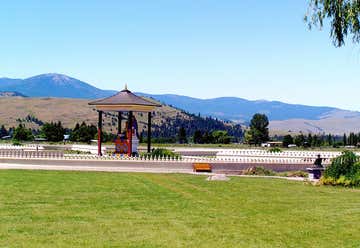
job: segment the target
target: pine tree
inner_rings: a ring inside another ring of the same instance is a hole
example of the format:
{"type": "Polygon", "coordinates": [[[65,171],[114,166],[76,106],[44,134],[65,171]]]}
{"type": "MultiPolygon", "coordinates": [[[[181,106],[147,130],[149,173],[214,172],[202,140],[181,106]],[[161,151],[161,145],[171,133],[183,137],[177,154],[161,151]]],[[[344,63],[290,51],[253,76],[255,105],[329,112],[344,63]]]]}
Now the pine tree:
{"type": "Polygon", "coordinates": [[[182,127],[179,129],[178,138],[180,144],[187,143],[187,140],[186,131],[184,127],[182,127]]]}

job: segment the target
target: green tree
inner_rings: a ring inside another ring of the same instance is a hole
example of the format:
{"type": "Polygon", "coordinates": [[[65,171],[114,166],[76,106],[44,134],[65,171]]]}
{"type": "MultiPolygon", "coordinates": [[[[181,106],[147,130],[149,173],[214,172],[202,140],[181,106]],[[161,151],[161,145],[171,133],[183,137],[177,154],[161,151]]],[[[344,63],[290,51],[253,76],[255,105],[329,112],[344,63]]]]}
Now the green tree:
{"type": "Polygon", "coordinates": [[[184,127],[180,127],[178,135],[178,139],[180,144],[187,143],[187,138],[186,131],[184,127]]]}
{"type": "Polygon", "coordinates": [[[6,129],[4,125],[2,125],[0,129],[0,138],[8,135],[8,131],[6,129]]]}
{"type": "Polygon", "coordinates": [[[93,139],[94,139],[97,133],[97,128],[93,125],[86,125],[86,123],[84,121],[81,125],[77,124],[71,133],[70,138],[70,140],[80,142],[84,142],[88,143],[93,139]]]}
{"type": "Polygon", "coordinates": [[[334,144],[334,140],[332,135],[330,134],[328,134],[327,137],[327,143],[330,147],[331,146],[334,144]]]}
{"type": "Polygon", "coordinates": [[[246,144],[250,144],[251,146],[252,142],[252,136],[250,131],[246,131],[244,135],[244,140],[246,144]]]}
{"type": "Polygon", "coordinates": [[[307,143],[307,146],[312,146],[313,142],[313,138],[311,134],[312,133],[309,133],[307,139],[306,143],[307,141],[306,145],[307,143]]]}
{"type": "Polygon", "coordinates": [[[299,134],[301,135],[296,136],[294,140],[294,142],[298,147],[303,146],[304,146],[305,140],[305,138],[303,134],[299,134]]]}
{"type": "Polygon", "coordinates": [[[283,147],[289,147],[287,146],[294,143],[293,137],[290,135],[285,135],[283,139],[283,147]]]}
{"type": "Polygon", "coordinates": [[[360,0],[309,0],[308,11],[305,17],[305,21],[310,29],[314,26],[321,28],[323,27],[326,20],[328,20],[331,26],[330,29],[330,36],[335,46],[340,47],[345,44],[345,38],[350,34],[354,43],[360,43],[360,22],[359,18],[360,14],[360,0]]]}
{"type": "Polygon", "coordinates": [[[194,133],[193,138],[194,143],[199,144],[203,143],[203,138],[202,134],[200,130],[196,130],[194,133]]]}
{"type": "Polygon", "coordinates": [[[231,140],[231,138],[228,134],[227,131],[215,130],[217,131],[213,131],[211,135],[213,136],[213,139],[214,143],[219,144],[229,144],[231,140]]]}
{"type": "Polygon", "coordinates": [[[344,151],[341,156],[338,157],[333,160],[331,165],[326,168],[324,175],[326,177],[331,177],[337,180],[340,176],[344,176],[350,178],[360,171],[360,165],[355,163],[359,162],[359,158],[357,155],[350,151],[344,151]]]}
{"type": "Polygon", "coordinates": [[[268,117],[264,114],[262,114],[256,113],[251,120],[250,124],[250,128],[249,132],[251,136],[251,143],[256,145],[260,145],[260,144],[269,140],[269,132],[268,128],[269,122],[268,117]]]}
{"type": "Polygon", "coordinates": [[[52,123],[46,123],[42,126],[41,130],[41,134],[49,141],[58,142],[63,140],[64,138],[65,130],[62,125],[61,122],[56,123],[50,122],[52,123]]]}
{"type": "Polygon", "coordinates": [[[20,124],[19,125],[14,131],[13,138],[13,139],[19,141],[30,141],[34,139],[34,137],[32,133],[31,129],[27,129],[24,125],[20,124]]]}

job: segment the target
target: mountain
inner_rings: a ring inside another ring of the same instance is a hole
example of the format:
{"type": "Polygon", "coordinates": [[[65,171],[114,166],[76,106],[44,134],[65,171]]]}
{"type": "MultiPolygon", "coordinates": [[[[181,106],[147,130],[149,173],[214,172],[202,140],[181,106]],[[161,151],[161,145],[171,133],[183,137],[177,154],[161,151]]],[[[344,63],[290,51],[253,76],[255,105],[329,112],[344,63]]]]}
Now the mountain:
{"type": "Polygon", "coordinates": [[[0,97],[26,97],[26,96],[18,92],[14,91],[0,91],[0,97]]]}
{"type": "Polygon", "coordinates": [[[137,94],[152,98],[164,103],[178,107],[192,113],[200,113],[203,115],[215,116],[222,119],[244,122],[249,121],[255,113],[262,113],[267,115],[271,121],[278,120],[299,119],[318,120],[339,112],[344,112],[344,111],[350,115],[360,115],[359,112],[346,111],[330,107],[318,107],[295,104],[289,104],[277,101],[268,101],[262,100],[252,101],[241,98],[231,97],[225,97],[209,99],[201,99],[169,94],[159,95],[155,95],[140,93],[137,94]]]}
{"type": "MultiPolygon", "coordinates": [[[[230,120],[235,122],[248,124],[250,120],[255,113],[264,113],[270,118],[270,129],[284,133],[293,132],[311,132],[315,133],[330,132],[336,134],[340,134],[346,132],[360,132],[360,113],[355,111],[349,111],[331,107],[319,107],[285,103],[277,101],[270,101],[262,100],[252,101],[241,98],[233,97],[225,97],[210,99],[201,99],[184,96],[169,94],[160,95],[141,93],[136,93],[143,96],[152,98],[190,113],[198,114],[199,113],[203,116],[210,116],[225,120],[230,120]]],[[[65,75],[52,73],[54,74],[44,74],[25,79],[20,79],[0,78],[0,91],[15,91],[30,97],[49,97],[70,98],[91,99],[107,97],[117,92],[108,90],[102,90],[84,82],[65,75]]]]}
{"type": "Polygon", "coordinates": [[[0,78],[0,91],[15,91],[28,96],[33,97],[60,97],[69,98],[92,99],[101,98],[109,96],[115,93],[115,91],[103,90],[97,88],[86,83],[71,77],[65,75],[59,74],[51,73],[49,74],[44,74],[32,77],[25,79],[20,79],[0,78]]]}
{"type": "Polygon", "coordinates": [[[304,132],[307,133],[327,133],[340,134],[352,132],[360,132],[360,112],[344,110],[331,107],[319,107],[284,103],[277,101],[268,101],[262,100],[254,101],[233,97],[226,97],[210,99],[201,99],[184,96],[168,94],[160,95],[156,95],[141,93],[137,94],[152,98],[164,103],[183,109],[191,113],[199,113],[224,119],[247,124],[255,113],[264,113],[269,117],[270,123],[269,127],[273,134],[283,134],[304,132]]]}

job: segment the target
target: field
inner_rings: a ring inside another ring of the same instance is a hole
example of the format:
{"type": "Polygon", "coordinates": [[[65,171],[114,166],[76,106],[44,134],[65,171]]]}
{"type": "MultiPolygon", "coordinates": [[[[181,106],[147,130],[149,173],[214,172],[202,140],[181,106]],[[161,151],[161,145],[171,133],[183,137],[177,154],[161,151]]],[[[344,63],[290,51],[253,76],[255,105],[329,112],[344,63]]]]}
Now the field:
{"type": "Polygon", "coordinates": [[[0,171],[0,247],[219,247],[360,247],[360,190],[328,187],[317,187],[303,183],[274,179],[244,178],[233,178],[228,182],[209,182],[202,176],[171,174],[136,174],[61,172],[33,171],[0,171]]]}

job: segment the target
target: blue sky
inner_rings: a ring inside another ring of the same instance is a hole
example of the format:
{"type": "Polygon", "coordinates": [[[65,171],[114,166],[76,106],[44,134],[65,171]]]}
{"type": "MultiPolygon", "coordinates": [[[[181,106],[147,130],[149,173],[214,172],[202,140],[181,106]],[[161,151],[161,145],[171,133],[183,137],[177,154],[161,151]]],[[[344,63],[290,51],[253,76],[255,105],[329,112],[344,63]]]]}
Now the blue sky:
{"type": "Polygon", "coordinates": [[[303,21],[303,17],[306,11],[307,0],[280,0],[276,1],[230,0],[225,1],[211,0],[185,0],[89,1],[50,1],[20,0],[18,1],[2,1],[0,12],[1,47],[0,52],[0,77],[24,78],[43,73],[54,72],[66,74],[90,83],[100,88],[120,90],[126,82],[131,90],[152,93],[172,93],[204,98],[227,96],[235,96],[250,99],[265,99],[312,105],[327,105],[360,111],[360,102],[357,91],[359,83],[358,77],[360,69],[360,46],[349,43],[343,48],[335,48],[330,41],[327,30],[321,31],[309,31],[303,21]]]}

